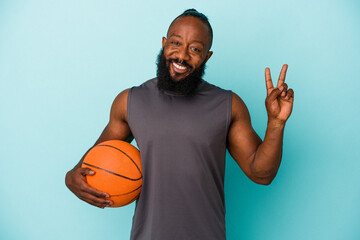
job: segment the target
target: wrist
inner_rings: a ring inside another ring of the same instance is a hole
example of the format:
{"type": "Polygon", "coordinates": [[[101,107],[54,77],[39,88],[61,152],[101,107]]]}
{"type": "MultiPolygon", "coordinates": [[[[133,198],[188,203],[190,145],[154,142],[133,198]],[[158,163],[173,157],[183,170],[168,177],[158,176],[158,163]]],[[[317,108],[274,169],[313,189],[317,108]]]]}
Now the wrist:
{"type": "Polygon", "coordinates": [[[270,119],[269,117],[267,125],[268,127],[269,128],[284,129],[286,121],[281,120],[277,119],[270,119]]]}

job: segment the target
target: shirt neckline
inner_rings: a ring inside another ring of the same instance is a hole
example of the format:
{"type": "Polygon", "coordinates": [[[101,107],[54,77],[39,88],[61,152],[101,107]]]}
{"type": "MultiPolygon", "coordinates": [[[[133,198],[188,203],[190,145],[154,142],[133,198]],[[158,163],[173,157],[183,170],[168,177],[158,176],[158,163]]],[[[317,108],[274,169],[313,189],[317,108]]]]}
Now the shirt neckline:
{"type": "MultiPolygon", "coordinates": [[[[160,91],[168,95],[174,96],[178,96],[189,97],[189,96],[183,94],[168,90],[162,90],[160,91]]],[[[195,91],[196,92],[192,95],[190,96],[193,96],[197,94],[205,85],[206,81],[202,79],[201,83],[200,83],[195,91]]]]}

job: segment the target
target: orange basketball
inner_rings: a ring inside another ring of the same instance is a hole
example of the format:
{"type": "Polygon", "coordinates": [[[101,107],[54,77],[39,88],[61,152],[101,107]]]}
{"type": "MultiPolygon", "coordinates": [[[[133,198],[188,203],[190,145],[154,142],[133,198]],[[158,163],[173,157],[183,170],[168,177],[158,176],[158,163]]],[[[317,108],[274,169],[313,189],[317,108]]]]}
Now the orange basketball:
{"type": "Polygon", "coordinates": [[[139,150],[132,145],[126,142],[118,140],[109,140],[101,143],[93,147],[86,155],[83,161],[82,167],[90,168],[96,172],[94,175],[87,175],[87,181],[89,185],[98,190],[108,193],[113,204],[111,207],[118,207],[126,205],[137,199],[140,193],[142,185],[142,174],[140,154],[139,150]]]}

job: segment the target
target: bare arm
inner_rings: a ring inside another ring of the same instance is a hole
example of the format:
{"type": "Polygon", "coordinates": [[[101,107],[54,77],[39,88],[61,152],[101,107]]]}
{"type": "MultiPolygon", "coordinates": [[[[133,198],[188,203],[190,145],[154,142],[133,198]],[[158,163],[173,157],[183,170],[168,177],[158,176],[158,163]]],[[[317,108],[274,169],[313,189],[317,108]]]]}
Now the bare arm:
{"type": "MultiPolygon", "coordinates": [[[[86,152],[77,165],[66,174],[65,181],[66,185],[76,196],[90,204],[98,207],[103,208],[112,204],[112,201],[105,199],[110,196],[106,193],[97,190],[89,186],[86,181],[86,175],[93,175],[96,173],[88,168],[81,168],[82,163],[86,154],[86,152]]],[[[132,141],[133,137],[127,122],[127,99],[129,88],[120,93],[115,99],[112,105],[110,114],[110,118],[109,122],[94,145],[109,140],[116,140],[114,139],[130,142],[132,141]]]]}
{"type": "Polygon", "coordinates": [[[228,137],[228,146],[229,152],[247,176],[253,181],[257,183],[266,185],[270,184],[276,175],[280,165],[282,154],[283,135],[284,131],[285,123],[292,111],[293,99],[294,94],[292,89],[287,90],[287,86],[284,82],[287,68],[287,65],[284,65],[280,75],[277,88],[273,88],[269,69],[265,70],[267,91],[266,106],[268,114],[268,121],[266,133],[263,142],[253,129],[251,123],[249,113],[243,101],[235,94],[233,94],[232,101],[232,117],[228,137]]]}

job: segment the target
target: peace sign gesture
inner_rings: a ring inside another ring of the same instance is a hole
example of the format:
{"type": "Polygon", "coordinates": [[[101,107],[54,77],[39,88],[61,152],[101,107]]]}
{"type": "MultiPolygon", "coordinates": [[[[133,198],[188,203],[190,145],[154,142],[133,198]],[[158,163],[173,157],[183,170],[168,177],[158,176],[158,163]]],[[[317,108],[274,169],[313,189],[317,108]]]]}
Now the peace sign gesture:
{"type": "Polygon", "coordinates": [[[288,65],[284,64],[280,73],[276,88],[273,87],[273,85],[270,73],[270,69],[268,68],[265,69],[265,76],[267,92],[267,97],[265,103],[268,115],[269,121],[275,120],[279,121],[284,124],[289,117],[292,111],[293,104],[294,98],[294,91],[291,89],[288,90],[288,86],[285,82],[285,78],[288,65]]]}

